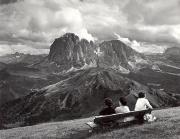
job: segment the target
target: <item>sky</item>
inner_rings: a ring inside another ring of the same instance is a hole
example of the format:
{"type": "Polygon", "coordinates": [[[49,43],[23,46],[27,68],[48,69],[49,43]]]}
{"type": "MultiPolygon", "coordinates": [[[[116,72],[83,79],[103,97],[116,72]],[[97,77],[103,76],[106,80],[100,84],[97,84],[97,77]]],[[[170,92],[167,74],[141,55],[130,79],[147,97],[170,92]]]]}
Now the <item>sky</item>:
{"type": "Polygon", "coordinates": [[[85,38],[88,40],[98,41],[118,39],[140,52],[151,53],[161,53],[168,47],[180,47],[180,0],[0,0],[0,56],[9,53],[19,52],[35,54],[48,53],[50,45],[51,45],[55,38],[57,38],[68,32],[72,32],[76,34],[81,38],[85,38]]]}

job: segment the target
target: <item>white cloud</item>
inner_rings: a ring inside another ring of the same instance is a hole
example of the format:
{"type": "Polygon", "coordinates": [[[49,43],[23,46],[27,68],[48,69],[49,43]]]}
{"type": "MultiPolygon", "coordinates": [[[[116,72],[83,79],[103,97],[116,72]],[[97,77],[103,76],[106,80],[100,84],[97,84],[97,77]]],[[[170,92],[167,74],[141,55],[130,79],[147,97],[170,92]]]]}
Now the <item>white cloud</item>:
{"type": "MultiPolygon", "coordinates": [[[[67,32],[72,32],[77,34],[81,38],[85,38],[89,40],[104,39],[113,39],[115,32],[122,35],[122,39],[127,43],[131,43],[135,47],[139,47],[139,42],[142,49],[145,46],[149,50],[149,46],[141,44],[150,44],[157,45],[157,50],[160,46],[166,47],[165,44],[175,46],[173,45],[180,46],[180,34],[179,30],[180,20],[179,12],[180,4],[180,0],[165,1],[163,0],[110,0],[112,1],[104,0],[50,0],[21,0],[18,2],[0,5],[0,40],[6,43],[6,45],[12,44],[15,45],[20,44],[33,49],[40,49],[48,48],[55,38],[59,37],[67,32]],[[137,40],[134,43],[129,40],[137,40]]],[[[152,48],[156,49],[154,45],[152,48]]]]}
{"type": "Polygon", "coordinates": [[[152,44],[144,42],[139,42],[135,40],[132,40],[132,41],[128,38],[121,37],[119,34],[115,33],[114,33],[117,38],[117,39],[121,41],[135,50],[141,53],[163,53],[164,51],[167,47],[168,46],[162,45],[152,44]]]}
{"type": "Polygon", "coordinates": [[[125,38],[120,36],[119,34],[115,33],[114,34],[117,38],[119,40],[128,45],[131,45],[132,42],[128,39],[130,38],[125,38]]]}
{"type": "Polygon", "coordinates": [[[178,41],[180,44],[180,25],[175,26],[172,30],[172,34],[178,41]]]}

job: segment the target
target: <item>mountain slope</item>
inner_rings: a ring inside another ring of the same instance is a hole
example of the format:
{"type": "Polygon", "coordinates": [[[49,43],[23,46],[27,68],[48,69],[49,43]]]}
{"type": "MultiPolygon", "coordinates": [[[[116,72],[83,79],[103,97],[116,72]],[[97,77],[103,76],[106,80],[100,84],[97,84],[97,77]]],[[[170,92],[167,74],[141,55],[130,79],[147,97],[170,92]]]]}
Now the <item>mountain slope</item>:
{"type": "Polygon", "coordinates": [[[56,82],[60,80],[61,77],[48,73],[43,72],[37,69],[28,67],[25,65],[21,63],[15,63],[13,64],[0,64],[2,65],[0,71],[0,106],[5,103],[12,100],[22,97],[30,93],[32,89],[41,88],[45,86],[56,82]]]}
{"type": "Polygon", "coordinates": [[[173,47],[171,48],[167,48],[165,52],[164,51],[164,56],[170,60],[171,60],[176,63],[180,63],[180,48],[178,47],[173,47]]]}
{"type": "Polygon", "coordinates": [[[72,75],[57,83],[43,88],[36,92],[34,92],[23,98],[15,101],[10,102],[2,106],[1,113],[3,114],[4,124],[7,124],[15,121],[16,123],[19,119],[23,120],[24,124],[35,124],[35,123],[48,121],[52,119],[57,119],[61,120],[70,119],[92,115],[92,113],[96,113],[100,110],[100,106],[101,106],[105,97],[111,97],[117,104],[119,96],[126,96],[128,100],[128,104],[132,111],[139,91],[145,91],[149,100],[154,107],[172,106],[175,105],[176,101],[174,98],[168,95],[164,92],[159,90],[149,89],[145,86],[129,79],[125,77],[118,71],[112,69],[96,68],[92,68],[84,70],[78,71],[72,75]]]}

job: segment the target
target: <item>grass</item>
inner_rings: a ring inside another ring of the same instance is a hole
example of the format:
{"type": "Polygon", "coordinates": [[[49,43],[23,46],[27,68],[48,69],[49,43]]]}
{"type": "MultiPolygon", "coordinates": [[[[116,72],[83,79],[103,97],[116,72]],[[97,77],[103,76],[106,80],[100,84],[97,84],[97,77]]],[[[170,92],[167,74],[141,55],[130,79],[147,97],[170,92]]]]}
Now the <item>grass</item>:
{"type": "Polygon", "coordinates": [[[180,139],[180,107],[175,107],[177,108],[172,108],[168,109],[153,111],[154,115],[158,117],[158,120],[156,122],[143,124],[144,125],[136,125],[130,126],[126,128],[117,129],[112,131],[102,133],[89,133],[89,128],[85,123],[92,120],[94,118],[88,118],[82,119],[72,120],[61,122],[54,122],[41,124],[33,126],[23,127],[5,130],[0,130],[0,139],[71,139],[69,138],[76,139],[82,139],[86,138],[91,139],[120,139],[118,138],[125,139],[162,139],[160,138],[167,139],[180,139]]]}
{"type": "Polygon", "coordinates": [[[156,122],[148,123],[141,125],[136,125],[123,129],[116,130],[104,133],[100,133],[95,135],[93,135],[87,139],[120,139],[118,138],[125,139],[180,139],[180,107],[178,107],[176,108],[168,109],[155,111],[153,112],[155,116],[159,118],[158,119],[156,122]]]}

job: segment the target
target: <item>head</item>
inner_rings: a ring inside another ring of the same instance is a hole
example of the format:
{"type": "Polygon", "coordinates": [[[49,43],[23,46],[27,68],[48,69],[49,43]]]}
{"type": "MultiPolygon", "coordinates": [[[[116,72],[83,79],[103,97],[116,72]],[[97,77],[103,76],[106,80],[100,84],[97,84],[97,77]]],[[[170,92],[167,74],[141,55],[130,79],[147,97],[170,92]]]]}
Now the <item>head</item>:
{"type": "Polygon", "coordinates": [[[125,97],[120,97],[119,100],[119,105],[122,106],[126,106],[127,105],[127,101],[126,101],[125,97]]]}
{"type": "Polygon", "coordinates": [[[104,101],[104,104],[109,107],[111,107],[113,104],[112,100],[110,98],[106,98],[104,101]]]}
{"type": "Polygon", "coordinates": [[[145,96],[146,96],[144,92],[141,92],[138,94],[138,98],[145,98],[145,96]]]}

